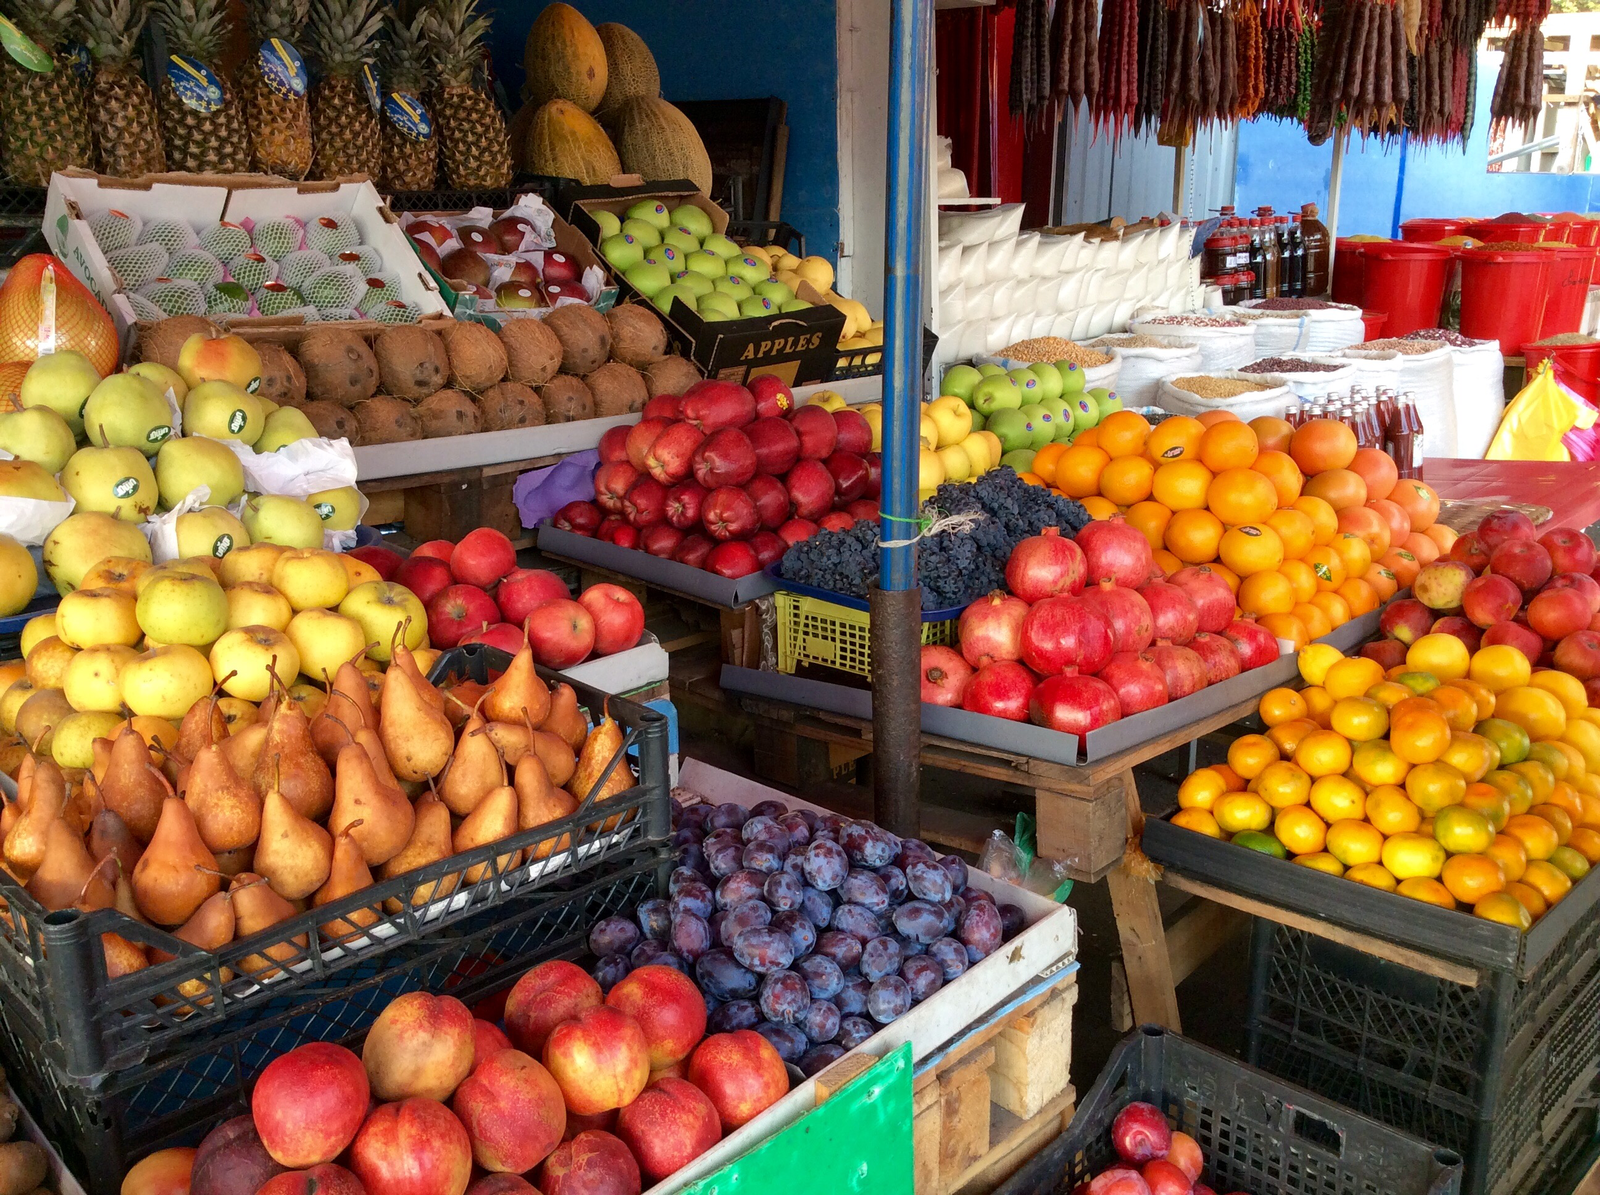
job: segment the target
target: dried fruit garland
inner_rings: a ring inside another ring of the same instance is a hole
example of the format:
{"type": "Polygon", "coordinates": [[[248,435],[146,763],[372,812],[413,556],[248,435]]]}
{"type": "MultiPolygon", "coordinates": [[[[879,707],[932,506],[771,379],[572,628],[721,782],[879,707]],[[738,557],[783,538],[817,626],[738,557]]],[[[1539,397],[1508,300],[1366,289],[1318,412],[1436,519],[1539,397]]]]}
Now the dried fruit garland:
{"type": "Polygon", "coordinates": [[[1093,102],[1097,93],[1099,80],[1098,51],[1096,31],[1097,10],[1095,0],[1057,0],[1052,31],[1053,82],[1055,94],[1064,100],[1063,108],[1074,112],[1085,99],[1093,102]]]}
{"type": "Polygon", "coordinates": [[[1503,64],[1493,93],[1490,112],[1493,132],[1502,132],[1507,126],[1518,125],[1531,128],[1542,112],[1544,85],[1544,33],[1538,25],[1514,27],[1506,40],[1503,64]]]}
{"type": "Polygon", "coordinates": [[[1103,0],[1098,49],[1100,69],[1099,85],[1092,106],[1097,129],[1110,132],[1115,140],[1134,125],[1139,99],[1139,54],[1140,8],[1139,0],[1103,0]]]}
{"type": "Polygon", "coordinates": [[[1043,125],[1053,112],[1049,0],[1018,0],[1015,17],[1008,107],[1011,115],[1034,125],[1043,125]]]}
{"type": "Polygon", "coordinates": [[[1325,6],[1306,128],[1312,144],[1322,144],[1331,136],[1336,124],[1347,123],[1366,132],[1396,132],[1410,98],[1410,71],[1403,12],[1397,0],[1329,0],[1325,6]]]}

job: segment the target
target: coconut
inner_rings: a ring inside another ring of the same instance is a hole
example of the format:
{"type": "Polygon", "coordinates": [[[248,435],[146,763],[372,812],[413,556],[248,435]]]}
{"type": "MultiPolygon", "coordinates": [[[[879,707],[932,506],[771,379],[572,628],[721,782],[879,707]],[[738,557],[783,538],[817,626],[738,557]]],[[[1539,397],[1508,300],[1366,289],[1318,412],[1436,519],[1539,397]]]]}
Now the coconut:
{"type": "Polygon", "coordinates": [[[430,438],[476,433],[481,429],[479,407],[469,396],[456,389],[443,389],[437,391],[418,404],[415,411],[420,421],[423,436],[430,438]]]}
{"type": "Polygon", "coordinates": [[[332,401],[348,407],[373,396],[377,391],[380,377],[377,361],[364,338],[350,331],[330,328],[318,328],[306,333],[300,342],[298,356],[306,377],[308,396],[314,400],[332,401]]]}
{"type": "Polygon", "coordinates": [[[643,375],[634,367],[612,360],[584,378],[594,398],[597,416],[612,416],[641,411],[649,397],[648,390],[643,375]]]}
{"type": "Polygon", "coordinates": [[[418,414],[411,404],[391,396],[377,395],[355,405],[353,411],[360,427],[362,445],[369,445],[400,442],[421,438],[422,431],[418,414]]]}
{"type": "Polygon", "coordinates": [[[281,345],[273,342],[259,342],[255,345],[262,362],[261,384],[257,392],[258,397],[269,399],[281,406],[301,406],[306,400],[306,377],[299,363],[291,353],[281,345]]]}
{"type": "Polygon", "coordinates": [[[668,356],[650,363],[643,369],[649,396],[654,397],[661,394],[676,396],[683,394],[692,386],[701,380],[700,372],[694,364],[681,356],[668,356]]]}
{"type": "Polygon", "coordinates": [[[499,335],[508,357],[507,380],[537,386],[549,381],[560,369],[563,349],[560,340],[541,320],[534,318],[515,318],[505,320],[499,335]]]}
{"type": "Polygon", "coordinates": [[[665,326],[656,315],[641,305],[625,304],[614,308],[605,316],[612,334],[611,359],[640,370],[666,354],[668,342],[665,326]]]}
{"type": "Polygon", "coordinates": [[[559,423],[590,418],[596,414],[593,394],[581,379],[568,374],[558,374],[539,389],[538,394],[544,408],[546,423],[559,423]]]}
{"type": "Polygon", "coordinates": [[[331,439],[347,438],[353,445],[361,442],[359,423],[349,410],[337,403],[326,401],[312,401],[299,408],[316,429],[320,437],[331,439]]]}
{"type": "Polygon", "coordinates": [[[483,430],[490,431],[527,427],[542,426],[546,421],[545,406],[534,389],[524,384],[513,382],[502,382],[492,387],[481,395],[478,404],[483,430]]]}
{"type": "Polygon", "coordinates": [[[568,304],[554,308],[545,319],[545,324],[558,338],[562,347],[561,371],[581,376],[591,373],[607,360],[611,352],[612,333],[606,318],[587,305],[568,304]]]}
{"type": "Polygon", "coordinates": [[[139,324],[138,350],[139,360],[159,363],[176,370],[181,347],[191,336],[199,332],[213,338],[224,335],[224,331],[211,321],[200,316],[185,315],[163,319],[152,324],[139,324]]]}
{"type": "Polygon", "coordinates": [[[377,335],[373,347],[379,369],[382,389],[387,393],[409,400],[423,399],[443,388],[450,364],[444,344],[439,335],[428,329],[412,325],[387,328],[377,335]]]}
{"type": "Polygon", "coordinates": [[[449,385],[474,392],[480,392],[502,379],[506,375],[507,353],[498,336],[484,324],[463,321],[447,325],[442,332],[449,365],[449,385]]]}

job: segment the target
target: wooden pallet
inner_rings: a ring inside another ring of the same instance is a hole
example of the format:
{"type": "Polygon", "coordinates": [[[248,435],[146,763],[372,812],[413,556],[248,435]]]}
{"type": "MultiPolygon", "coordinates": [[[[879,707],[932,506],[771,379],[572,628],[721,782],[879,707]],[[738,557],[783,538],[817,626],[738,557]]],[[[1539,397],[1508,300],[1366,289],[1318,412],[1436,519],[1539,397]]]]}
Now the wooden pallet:
{"type": "Polygon", "coordinates": [[[1070,1122],[1076,1094],[1069,1080],[1072,1011],[1078,997],[1075,978],[1069,978],[1006,1015],[974,1031],[921,1070],[913,1079],[914,1188],[917,1195],[988,1195],[1070,1122]]]}
{"type": "MultiPolygon", "coordinates": [[[[492,527],[507,535],[519,550],[534,546],[534,532],[523,527],[520,515],[511,497],[514,484],[523,473],[558,463],[564,456],[554,455],[498,464],[428,472],[357,483],[370,504],[364,521],[373,526],[403,522],[406,534],[420,543],[434,539],[458,540],[476,527],[492,527]]],[[[418,461],[426,461],[426,447],[418,443],[418,461]]]]}

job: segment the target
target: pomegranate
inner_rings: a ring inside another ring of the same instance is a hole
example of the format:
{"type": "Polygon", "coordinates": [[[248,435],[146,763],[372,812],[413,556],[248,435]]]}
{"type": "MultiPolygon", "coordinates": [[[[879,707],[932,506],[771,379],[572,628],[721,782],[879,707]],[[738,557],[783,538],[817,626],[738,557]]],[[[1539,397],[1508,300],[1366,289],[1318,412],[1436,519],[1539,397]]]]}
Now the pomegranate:
{"type": "Polygon", "coordinates": [[[1584,595],[1590,609],[1591,617],[1600,611],[1600,582],[1596,582],[1592,576],[1585,572],[1563,572],[1555,576],[1546,585],[1544,591],[1563,588],[1572,588],[1584,595]]]}
{"type": "Polygon", "coordinates": [[[1165,680],[1169,700],[1176,701],[1202,689],[1210,683],[1208,668],[1203,658],[1188,646],[1176,645],[1159,638],[1149,653],[1162,673],[1165,680]]]}
{"type": "Polygon", "coordinates": [[[1038,679],[1029,668],[1016,661],[997,661],[979,667],[968,685],[962,703],[965,710],[1016,721],[1027,721],[1030,699],[1038,679]]]}
{"type": "Polygon", "coordinates": [[[1039,535],[1024,539],[1014,548],[1007,562],[1005,576],[1008,587],[1022,602],[1033,603],[1047,598],[1075,595],[1083,590],[1086,574],[1086,560],[1082,548],[1072,540],[1062,536],[1057,527],[1045,527],[1039,535]]]}
{"type": "Polygon", "coordinates": [[[1161,1110],[1149,1102],[1135,1101],[1125,1106],[1114,1119],[1112,1127],[1112,1143],[1118,1154],[1125,1162],[1140,1164],[1166,1155],[1171,1145],[1171,1130],[1161,1110]]]}
{"type": "Polygon", "coordinates": [[[1243,668],[1239,651],[1233,641],[1226,636],[1202,631],[1198,633],[1187,646],[1199,656],[1205,665],[1208,684],[1214,685],[1240,674],[1243,668]]]}
{"type": "Polygon", "coordinates": [[[1515,647],[1527,657],[1531,664],[1536,663],[1543,649],[1543,640],[1538,634],[1523,624],[1510,620],[1506,620],[1494,624],[1485,630],[1480,641],[1480,646],[1489,646],[1505,644],[1515,647]]]}
{"type": "Polygon", "coordinates": [[[1145,600],[1151,612],[1154,638],[1180,645],[1187,643],[1198,630],[1199,611],[1194,602],[1184,590],[1163,580],[1149,581],[1137,591],[1145,600]]]}
{"type": "Polygon", "coordinates": [[[1063,674],[1049,677],[1036,687],[1029,702],[1028,711],[1030,719],[1036,724],[1077,736],[1081,742],[1086,734],[1120,719],[1121,711],[1116,693],[1109,684],[1095,676],[1078,675],[1074,670],[1063,674]]]}
{"type": "Polygon", "coordinates": [[[1047,598],[1033,605],[1024,619],[1020,632],[1022,660],[1038,672],[1047,675],[1058,673],[1069,667],[1085,672],[1098,672],[1114,653],[1111,626],[1103,615],[1079,599],[1067,597],[1047,598]]]}
{"type": "Polygon", "coordinates": [[[1021,657],[1021,628],[1029,609],[1028,604],[1015,596],[996,590],[970,604],[962,613],[958,626],[958,635],[962,656],[975,668],[1000,660],[1015,660],[1021,657]]]}
{"type": "Polygon", "coordinates": [[[1481,520],[1477,530],[1477,535],[1484,548],[1491,554],[1504,543],[1515,540],[1536,541],[1536,527],[1526,515],[1509,507],[1492,513],[1481,520]]]}
{"type": "Polygon", "coordinates": [[[1116,652],[1097,675],[1114,689],[1124,717],[1168,703],[1169,696],[1163,671],[1149,653],[1130,651],[1116,652]]]}
{"type": "Polygon", "coordinates": [[[1108,579],[1134,590],[1149,580],[1154,563],[1152,549],[1144,534],[1130,525],[1119,515],[1106,519],[1092,522],[1077,533],[1076,540],[1087,561],[1087,579],[1092,582],[1108,579]]]}
{"type": "Polygon", "coordinates": [[[1595,544],[1582,531],[1569,527],[1556,527],[1539,537],[1538,542],[1544,546],[1550,554],[1556,573],[1578,572],[1590,573],[1598,562],[1595,544]]]}
{"type": "Polygon", "coordinates": [[[1465,563],[1480,575],[1489,565],[1490,551],[1476,532],[1470,532],[1457,538],[1446,555],[1450,559],[1465,563]]]}
{"type": "Polygon", "coordinates": [[[1565,588],[1548,588],[1533,597],[1528,606],[1527,617],[1530,627],[1544,639],[1550,641],[1560,640],[1578,631],[1586,629],[1593,614],[1584,595],[1575,589],[1565,588]]]}
{"type": "Polygon", "coordinates": [[[1166,583],[1183,590],[1194,604],[1198,613],[1197,627],[1199,632],[1219,633],[1233,621],[1236,603],[1233,591],[1221,576],[1205,565],[1182,568],[1165,579],[1166,583]]]}
{"type": "Polygon", "coordinates": [[[1243,670],[1248,670],[1271,663],[1280,657],[1277,638],[1253,620],[1241,619],[1233,622],[1223,633],[1238,649],[1243,670]]]}
{"type": "MultiPolygon", "coordinates": [[[[1600,633],[1584,628],[1565,637],[1557,644],[1553,654],[1556,667],[1584,681],[1586,685],[1600,677],[1600,633]]],[[[1591,694],[1590,704],[1595,706],[1596,702],[1591,694]]]]}
{"type": "Polygon", "coordinates": [[[1489,566],[1493,573],[1509,577],[1527,596],[1537,592],[1550,578],[1554,571],[1549,553],[1543,545],[1531,540],[1517,539],[1505,542],[1492,553],[1489,566]]]}
{"type": "Polygon", "coordinates": [[[921,700],[926,703],[949,707],[959,707],[974,676],[974,670],[958,651],[946,646],[924,645],[921,649],[921,700]]]}
{"type": "Polygon", "coordinates": [[[1139,652],[1149,645],[1154,639],[1152,612],[1147,602],[1137,590],[1120,586],[1108,579],[1103,579],[1098,584],[1087,587],[1081,600],[1102,615],[1112,627],[1113,652],[1139,652]]]}

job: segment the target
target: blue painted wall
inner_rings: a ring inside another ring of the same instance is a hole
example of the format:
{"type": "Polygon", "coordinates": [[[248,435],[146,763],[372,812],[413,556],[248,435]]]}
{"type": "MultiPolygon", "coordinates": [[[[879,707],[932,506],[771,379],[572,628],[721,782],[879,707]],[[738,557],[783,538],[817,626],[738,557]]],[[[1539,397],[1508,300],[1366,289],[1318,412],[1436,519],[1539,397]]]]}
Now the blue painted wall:
{"type": "MultiPolygon", "coordinates": [[[[746,0],[699,0],[691,6],[668,0],[577,0],[576,6],[592,23],[621,22],[637,32],[650,46],[661,72],[663,97],[669,100],[706,100],[778,97],[786,101],[789,132],[782,216],[806,235],[808,251],[834,259],[839,233],[836,18],[834,0],[786,0],[780,5],[752,5],[746,0]]],[[[492,46],[495,67],[510,97],[519,95],[523,80],[522,55],[527,32],[543,4],[501,4],[494,15],[492,46]]]]}
{"type": "MultiPolygon", "coordinates": [[[[1511,211],[1591,211],[1600,206],[1599,176],[1490,172],[1486,169],[1489,127],[1488,112],[1498,68],[1498,61],[1479,59],[1475,128],[1466,149],[1409,146],[1404,156],[1404,181],[1400,196],[1399,220],[1428,216],[1492,216],[1511,211]]],[[[1302,203],[1315,201],[1325,214],[1331,165],[1331,145],[1309,146],[1301,125],[1262,119],[1240,127],[1236,203],[1241,212],[1268,203],[1280,212],[1297,210],[1302,203]]],[[[1397,188],[1400,183],[1402,157],[1398,145],[1352,139],[1344,167],[1338,234],[1393,236],[1397,188]]]]}

